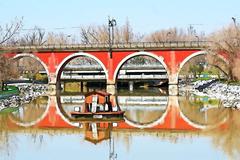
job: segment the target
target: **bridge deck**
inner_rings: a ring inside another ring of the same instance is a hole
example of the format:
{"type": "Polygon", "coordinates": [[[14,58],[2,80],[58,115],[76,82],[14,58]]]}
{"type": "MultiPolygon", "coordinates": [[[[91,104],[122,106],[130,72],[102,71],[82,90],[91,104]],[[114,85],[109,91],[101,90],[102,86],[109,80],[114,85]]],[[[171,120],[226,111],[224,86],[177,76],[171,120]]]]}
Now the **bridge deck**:
{"type": "MultiPolygon", "coordinates": [[[[141,50],[145,49],[158,50],[163,50],[172,49],[170,50],[182,49],[186,50],[187,49],[200,49],[204,48],[209,45],[209,42],[205,41],[178,41],[174,42],[144,42],[124,43],[120,43],[112,45],[112,49],[115,51],[132,50],[141,50]]],[[[105,44],[98,43],[100,44],[64,44],[44,45],[39,46],[35,45],[14,45],[16,46],[2,45],[0,47],[0,52],[10,52],[8,51],[15,52],[38,51],[90,51],[108,51],[109,49],[109,44],[105,43],[105,44]]]]}

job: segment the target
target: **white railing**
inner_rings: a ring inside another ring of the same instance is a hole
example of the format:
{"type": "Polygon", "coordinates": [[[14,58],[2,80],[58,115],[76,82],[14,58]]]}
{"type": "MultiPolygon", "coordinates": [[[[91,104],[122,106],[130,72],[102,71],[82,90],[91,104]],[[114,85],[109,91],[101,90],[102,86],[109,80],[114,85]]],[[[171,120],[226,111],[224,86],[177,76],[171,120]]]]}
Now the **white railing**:
{"type": "Polygon", "coordinates": [[[62,74],[61,79],[70,79],[85,80],[89,80],[92,79],[90,80],[95,79],[93,80],[98,79],[106,79],[106,76],[104,75],[63,75],[62,74]]]}
{"type": "Polygon", "coordinates": [[[118,75],[118,79],[166,79],[169,77],[166,75],[118,75]]]}
{"type": "Polygon", "coordinates": [[[146,105],[167,105],[168,101],[168,97],[160,96],[118,96],[118,103],[124,105],[139,105],[137,104],[146,105]]]}

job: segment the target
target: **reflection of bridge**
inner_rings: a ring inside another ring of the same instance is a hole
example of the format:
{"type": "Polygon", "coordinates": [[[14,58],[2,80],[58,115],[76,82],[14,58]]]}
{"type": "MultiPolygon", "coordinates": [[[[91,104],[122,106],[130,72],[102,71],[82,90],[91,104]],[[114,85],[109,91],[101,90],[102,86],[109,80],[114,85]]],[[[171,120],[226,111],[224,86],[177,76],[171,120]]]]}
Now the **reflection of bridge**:
{"type": "Polygon", "coordinates": [[[168,97],[164,96],[119,96],[117,97],[118,103],[121,107],[127,106],[131,105],[129,106],[162,106],[166,107],[168,102],[168,97]]]}
{"type": "MultiPolygon", "coordinates": [[[[174,96],[170,96],[169,98],[168,96],[168,102],[166,107],[164,111],[162,107],[158,108],[154,108],[164,112],[163,113],[162,116],[157,119],[149,124],[137,124],[132,122],[127,119],[126,118],[124,122],[117,123],[119,124],[115,127],[115,129],[122,130],[127,129],[131,130],[135,130],[140,128],[151,129],[157,129],[180,130],[196,130],[208,127],[207,125],[203,126],[205,125],[198,124],[188,119],[181,111],[178,102],[178,97],[174,96]]],[[[11,121],[21,126],[33,126],[43,128],[47,127],[48,128],[75,128],[81,126],[81,122],[70,122],[64,115],[59,108],[58,104],[57,103],[56,97],[52,96],[50,96],[49,102],[45,112],[39,117],[36,117],[36,120],[31,122],[25,122],[29,124],[24,124],[23,122],[19,123],[15,121],[11,121]]],[[[75,102],[77,104],[81,102],[82,97],[78,97],[80,98],[72,98],[71,102],[75,102]]],[[[65,104],[70,103],[69,96],[68,98],[64,97],[61,99],[64,100],[65,98],[65,104]]],[[[160,97],[156,97],[157,100],[160,97]]]]}
{"type": "Polygon", "coordinates": [[[98,62],[102,68],[105,74],[107,83],[107,90],[110,92],[114,92],[118,74],[121,67],[125,62],[131,58],[138,56],[149,56],[159,61],[165,69],[167,73],[168,77],[169,87],[169,95],[176,95],[177,93],[178,75],[180,70],[185,63],[191,58],[200,55],[207,53],[201,49],[206,46],[206,42],[166,42],[164,43],[138,43],[116,44],[112,46],[113,50],[111,54],[108,51],[108,44],[102,44],[70,45],[63,45],[41,46],[18,46],[2,47],[0,52],[5,52],[7,56],[17,59],[24,57],[31,57],[39,61],[44,67],[49,77],[49,83],[59,85],[60,78],[64,67],[73,59],[77,57],[83,56],[91,58],[98,62]]]}

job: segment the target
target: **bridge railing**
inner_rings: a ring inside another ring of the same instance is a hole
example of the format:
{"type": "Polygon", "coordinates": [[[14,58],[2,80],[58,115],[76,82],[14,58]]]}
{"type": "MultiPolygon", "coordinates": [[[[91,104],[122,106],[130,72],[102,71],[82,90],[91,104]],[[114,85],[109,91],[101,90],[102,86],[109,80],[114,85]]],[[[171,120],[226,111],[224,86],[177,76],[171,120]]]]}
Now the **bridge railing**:
{"type": "MultiPolygon", "coordinates": [[[[155,79],[153,80],[158,79],[166,79],[169,77],[166,75],[118,75],[118,79],[138,79],[142,80],[146,79],[144,80],[155,79]]],[[[89,79],[93,80],[106,79],[106,76],[104,75],[63,75],[62,74],[61,79],[72,79],[85,80],[89,80],[89,79]]]]}
{"type": "Polygon", "coordinates": [[[106,76],[104,75],[63,75],[62,74],[61,79],[70,79],[85,80],[91,80],[89,79],[94,80],[98,80],[102,79],[105,80],[106,78],[106,76]]]}
{"type": "Polygon", "coordinates": [[[166,75],[118,75],[118,79],[166,79],[169,77],[166,75]]]}
{"type": "MultiPolygon", "coordinates": [[[[154,48],[160,49],[163,48],[203,48],[209,45],[210,42],[206,41],[171,41],[167,42],[141,42],[121,43],[117,43],[112,45],[112,49],[114,50],[121,49],[135,49],[154,48]]],[[[0,50],[17,50],[21,51],[22,50],[89,50],[93,49],[100,50],[98,49],[108,50],[109,48],[109,44],[107,43],[98,43],[94,44],[57,44],[37,45],[0,45],[0,50]]]]}

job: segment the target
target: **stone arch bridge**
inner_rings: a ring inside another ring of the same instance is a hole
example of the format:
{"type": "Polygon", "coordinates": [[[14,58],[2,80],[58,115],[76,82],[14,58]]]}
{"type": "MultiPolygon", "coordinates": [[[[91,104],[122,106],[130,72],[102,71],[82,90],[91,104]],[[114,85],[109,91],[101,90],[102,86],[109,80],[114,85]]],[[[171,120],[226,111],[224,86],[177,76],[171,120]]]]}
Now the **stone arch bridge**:
{"type": "Polygon", "coordinates": [[[95,60],[100,64],[104,71],[106,75],[107,86],[107,90],[111,92],[115,87],[118,73],[122,65],[128,60],[133,57],[138,56],[149,56],[156,59],[163,65],[166,70],[168,75],[169,87],[169,94],[174,95],[178,94],[178,75],[181,69],[186,62],[192,58],[199,55],[208,53],[202,49],[207,46],[207,42],[199,42],[174,42],[150,43],[146,42],[138,43],[114,44],[112,48],[111,54],[109,51],[108,44],[94,44],[54,45],[32,46],[4,46],[0,47],[0,52],[4,53],[7,56],[13,58],[32,57],[39,61],[44,67],[48,75],[49,80],[49,84],[53,87],[58,83],[63,69],[66,64],[71,60],[75,58],[80,56],[84,56],[89,57],[95,60]]]}

